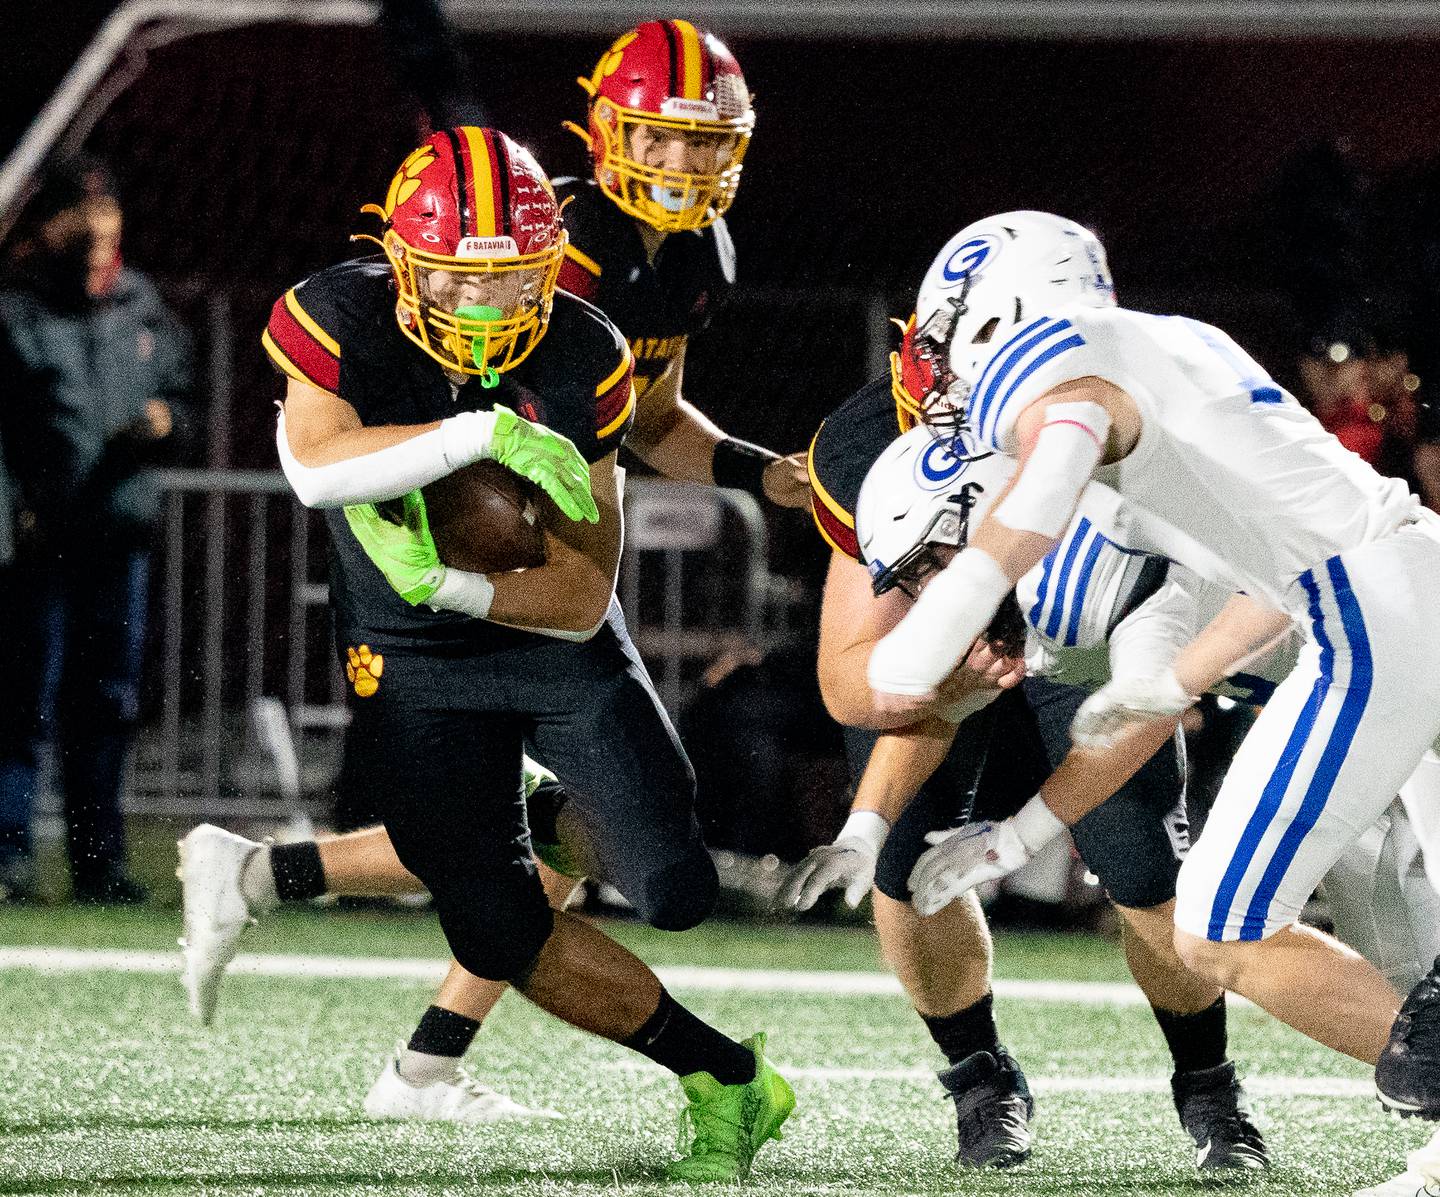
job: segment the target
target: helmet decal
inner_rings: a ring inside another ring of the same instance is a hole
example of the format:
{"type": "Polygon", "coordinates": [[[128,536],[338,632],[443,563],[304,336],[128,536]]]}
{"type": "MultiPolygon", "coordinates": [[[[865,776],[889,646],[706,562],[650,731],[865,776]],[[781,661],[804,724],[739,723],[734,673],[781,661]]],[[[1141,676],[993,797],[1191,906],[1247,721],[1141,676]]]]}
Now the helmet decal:
{"type": "Polygon", "coordinates": [[[941,269],[942,285],[958,285],[978,275],[993,256],[999,253],[1002,243],[997,236],[986,234],[968,240],[956,247],[946,260],[941,269]]]}

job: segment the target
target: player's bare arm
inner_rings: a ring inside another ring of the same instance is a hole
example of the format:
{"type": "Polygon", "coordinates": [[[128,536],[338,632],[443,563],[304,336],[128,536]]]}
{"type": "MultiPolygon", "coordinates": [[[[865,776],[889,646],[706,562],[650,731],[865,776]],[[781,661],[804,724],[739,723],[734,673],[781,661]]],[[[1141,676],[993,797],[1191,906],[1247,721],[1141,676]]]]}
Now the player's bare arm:
{"type": "Polygon", "coordinates": [[[499,406],[490,411],[464,411],[440,420],[417,425],[365,425],[350,402],[292,376],[277,430],[277,448],[285,474],[300,501],[310,507],[335,507],[397,498],[479,460],[494,460],[540,486],[570,519],[596,519],[585,460],[567,438],[499,406]]]}
{"type": "Polygon", "coordinates": [[[1084,378],[1057,386],[1030,405],[1016,423],[1020,468],[967,545],[928,587],[904,620],[877,646],[867,668],[876,706],[885,718],[907,723],[931,708],[936,700],[936,688],[987,624],[1006,593],[1053,548],[1070,521],[1082,490],[1100,463],[1129,451],[1138,437],[1138,414],[1126,393],[1099,378],[1084,378]],[[1110,416],[1112,407],[1123,418],[1117,433],[1110,416]]]}
{"type": "Polygon", "coordinates": [[[1177,680],[1187,693],[1199,694],[1227,678],[1272,646],[1276,640],[1290,632],[1293,622],[1289,614],[1271,607],[1250,595],[1236,594],[1219,613],[1177,657],[1173,668],[1177,680]]]}
{"type": "MultiPolygon", "coordinates": [[[[728,485],[732,480],[721,465],[722,480],[716,476],[717,453],[724,460],[728,435],[709,417],[682,396],[685,353],[683,348],[671,361],[662,375],[647,389],[638,404],[635,422],[626,444],[649,466],[667,478],[707,485],[728,485]]],[[[764,496],[779,506],[798,508],[809,504],[809,481],[803,451],[783,457],[769,457],[757,463],[764,496]]]]}
{"type": "Polygon", "coordinates": [[[1272,648],[1279,639],[1291,633],[1292,617],[1247,595],[1237,593],[1199,635],[1176,656],[1173,664],[1141,677],[1117,678],[1090,697],[1077,713],[1071,733],[1078,745],[1097,748],[1105,747],[1143,727],[1152,735],[1195,702],[1195,697],[1216,685],[1272,648]]]}
{"type": "Polygon", "coordinates": [[[439,429],[442,421],[413,425],[365,426],[352,405],[334,394],[295,379],[289,379],[282,413],[285,441],[291,455],[303,467],[314,468],[333,464],[387,449],[439,429]]]}
{"type": "MultiPolygon", "coordinates": [[[[817,669],[822,697],[831,716],[847,726],[885,730],[915,722],[914,718],[888,717],[876,709],[866,677],[866,665],[876,644],[897,625],[911,604],[899,590],[876,598],[867,568],[838,551],[832,554],[822,602],[817,669]]],[[[975,692],[1008,688],[1023,679],[1023,663],[998,655],[982,642],[975,644],[967,658],[937,689],[937,705],[958,703],[975,692]]]]}

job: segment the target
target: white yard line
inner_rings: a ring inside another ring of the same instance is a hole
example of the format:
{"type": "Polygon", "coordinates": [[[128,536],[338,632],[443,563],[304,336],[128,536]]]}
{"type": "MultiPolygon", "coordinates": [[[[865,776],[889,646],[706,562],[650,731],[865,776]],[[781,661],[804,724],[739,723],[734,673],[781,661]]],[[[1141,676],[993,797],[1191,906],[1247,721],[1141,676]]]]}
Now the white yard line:
{"type": "MultiPolygon", "coordinates": [[[[1374,1097],[1374,1084],[1371,1078],[1279,1076],[1250,1075],[1245,1078],[1245,1090],[1253,1097],[1328,1097],[1339,1098],[1374,1097]]],[[[1169,1079],[1163,1076],[1114,1075],[1086,1076],[1059,1075],[1039,1076],[1027,1074],[1027,1081],[1033,1092],[1050,1094],[1081,1093],[1170,1093],[1169,1079]]],[[[776,1068],[790,1081],[876,1081],[936,1085],[935,1070],[922,1067],[892,1068],[817,1067],[775,1060],[776,1068]]],[[[622,1060],[604,1062],[600,1067],[620,1072],[643,1072],[654,1068],[645,1062],[622,1060]]]]}
{"type": "MultiPolygon", "coordinates": [[[[656,971],[665,985],[692,991],[790,992],[847,996],[900,995],[902,991],[896,978],[886,973],[851,971],[804,971],[700,967],[660,967],[656,971]]],[[[437,981],[445,975],[446,962],[434,959],[273,954],[240,954],[229,967],[232,974],[311,979],[396,979],[437,981]]],[[[179,971],[180,952],[80,949],[39,946],[0,948],[0,971],[21,970],[51,973],[110,971],[140,973],[171,973],[179,971]]],[[[1143,1005],[1144,997],[1132,984],[1086,982],[996,980],[995,990],[998,996],[1034,1001],[1097,1005],[1143,1005]]]]}

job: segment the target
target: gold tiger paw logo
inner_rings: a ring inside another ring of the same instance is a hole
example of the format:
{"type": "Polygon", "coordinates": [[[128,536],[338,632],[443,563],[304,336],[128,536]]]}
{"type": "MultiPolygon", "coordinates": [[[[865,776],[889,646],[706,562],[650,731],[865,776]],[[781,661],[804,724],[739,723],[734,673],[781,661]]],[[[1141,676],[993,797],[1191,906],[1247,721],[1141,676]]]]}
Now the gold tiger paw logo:
{"type": "Polygon", "coordinates": [[[366,698],[376,694],[384,668],[384,658],[382,654],[372,652],[368,645],[363,644],[357,647],[347,647],[346,677],[353,684],[357,697],[366,698]]]}

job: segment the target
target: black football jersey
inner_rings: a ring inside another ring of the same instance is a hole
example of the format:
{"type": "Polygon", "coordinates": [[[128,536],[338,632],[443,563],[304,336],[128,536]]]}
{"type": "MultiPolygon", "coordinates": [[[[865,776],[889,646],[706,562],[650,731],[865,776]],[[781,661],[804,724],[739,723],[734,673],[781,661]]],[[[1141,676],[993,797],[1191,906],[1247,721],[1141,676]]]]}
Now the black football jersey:
{"type": "Polygon", "coordinates": [[[812,512],[820,533],[834,549],[859,562],[860,556],[855,528],[855,513],[860,490],[868,471],[888,445],[914,424],[898,406],[888,373],[865,385],[826,418],[814,436],[808,453],[812,512]]]}
{"type": "Polygon", "coordinates": [[[711,314],[733,286],[735,275],[734,247],[723,219],[704,229],[672,233],[663,239],[651,264],[635,219],[622,211],[592,180],[567,178],[555,180],[569,242],[560,275],[560,286],[598,306],[620,329],[630,345],[635,362],[635,389],[641,404],[648,388],[685,346],[689,337],[705,328],[711,314]]]}
{"type": "MultiPolygon", "coordinates": [[[[499,403],[570,438],[589,462],[597,461],[618,449],[633,419],[630,352],[618,330],[597,308],[577,297],[558,292],[546,334],[522,362],[499,376],[498,386],[484,389],[476,377],[454,386],[440,365],[406,337],[398,326],[391,268],[382,256],[347,261],[317,273],[287,292],[275,303],[262,341],[274,364],[285,374],[334,393],[353,406],[365,425],[428,423],[467,410],[487,410],[499,403]]],[[[407,604],[396,594],[351,534],[342,510],[325,512],[332,542],[331,595],[340,641],[392,646],[461,641],[476,647],[501,648],[535,640],[535,635],[453,613],[407,604]]]]}

